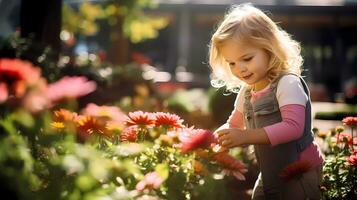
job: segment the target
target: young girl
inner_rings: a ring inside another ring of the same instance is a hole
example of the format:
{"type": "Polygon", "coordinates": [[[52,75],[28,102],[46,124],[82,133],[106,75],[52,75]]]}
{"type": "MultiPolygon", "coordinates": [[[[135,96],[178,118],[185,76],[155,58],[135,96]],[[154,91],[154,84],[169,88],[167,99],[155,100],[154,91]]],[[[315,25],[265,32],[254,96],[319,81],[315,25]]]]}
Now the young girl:
{"type": "Polygon", "coordinates": [[[312,130],[311,104],[308,87],[300,75],[300,68],[302,64],[302,58],[300,54],[300,45],[281,29],[266,15],[260,10],[248,4],[244,4],[231,9],[212,37],[210,46],[209,59],[214,75],[225,82],[228,88],[241,87],[240,91],[235,102],[235,107],[227,122],[215,131],[223,148],[227,149],[243,145],[253,144],[260,171],[253,190],[252,199],[320,199],[320,192],[319,188],[323,159],[319,149],[314,140],[312,130]],[[300,167],[308,168],[299,179],[286,180],[280,174],[291,163],[300,163],[300,167]]]}

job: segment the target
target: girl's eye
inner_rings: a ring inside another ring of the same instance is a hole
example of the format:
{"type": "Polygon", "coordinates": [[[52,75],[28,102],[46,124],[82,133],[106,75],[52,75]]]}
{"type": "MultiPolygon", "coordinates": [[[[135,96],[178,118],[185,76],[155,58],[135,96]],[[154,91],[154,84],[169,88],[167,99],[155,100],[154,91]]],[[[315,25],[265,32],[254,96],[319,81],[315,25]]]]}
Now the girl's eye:
{"type": "Polygon", "coordinates": [[[249,58],[244,58],[243,61],[247,62],[251,60],[252,60],[253,57],[247,57],[249,58]]]}
{"type": "Polygon", "coordinates": [[[229,66],[233,67],[235,64],[236,63],[233,62],[229,63],[229,66]]]}

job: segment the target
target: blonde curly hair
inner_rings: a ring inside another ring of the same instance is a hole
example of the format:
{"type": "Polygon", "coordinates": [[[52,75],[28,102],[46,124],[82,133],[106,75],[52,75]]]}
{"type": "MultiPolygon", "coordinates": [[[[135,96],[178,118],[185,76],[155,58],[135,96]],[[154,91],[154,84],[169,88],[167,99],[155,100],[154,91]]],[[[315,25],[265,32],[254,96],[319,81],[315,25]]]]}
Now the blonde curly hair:
{"type": "Polygon", "coordinates": [[[301,48],[299,43],[292,39],[290,35],[279,27],[263,12],[250,4],[242,4],[237,6],[233,6],[225,16],[215,32],[212,36],[209,49],[209,64],[212,69],[215,78],[223,81],[228,89],[230,89],[242,86],[243,82],[234,76],[231,72],[229,66],[220,53],[220,48],[224,42],[230,39],[237,39],[242,40],[265,50],[268,52],[270,59],[268,69],[268,77],[271,82],[282,73],[287,72],[294,73],[300,76],[303,62],[301,54],[301,48]]]}

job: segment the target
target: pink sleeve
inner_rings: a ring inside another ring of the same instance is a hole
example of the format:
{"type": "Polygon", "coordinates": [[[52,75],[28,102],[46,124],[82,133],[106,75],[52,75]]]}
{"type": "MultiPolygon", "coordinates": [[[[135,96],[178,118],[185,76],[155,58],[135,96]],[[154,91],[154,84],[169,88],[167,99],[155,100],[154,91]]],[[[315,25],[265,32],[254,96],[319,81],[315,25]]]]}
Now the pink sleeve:
{"type": "Polygon", "coordinates": [[[290,104],[281,107],[280,110],[282,118],[282,122],[281,122],[271,125],[264,127],[264,129],[267,134],[270,141],[271,145],[276,145],[289,142],[293,140],[297,139],[302,136],[304,128],[305,120],[305,107],[301,105],[295,104],[290,104]]]}
{"type": "Polygon", "coordinates": [[[243,114],[236,109],[234,109],[229,117],[227,121],[227,124],[229,124],[229,128],[244,128],[243,115],[243,114]]]}

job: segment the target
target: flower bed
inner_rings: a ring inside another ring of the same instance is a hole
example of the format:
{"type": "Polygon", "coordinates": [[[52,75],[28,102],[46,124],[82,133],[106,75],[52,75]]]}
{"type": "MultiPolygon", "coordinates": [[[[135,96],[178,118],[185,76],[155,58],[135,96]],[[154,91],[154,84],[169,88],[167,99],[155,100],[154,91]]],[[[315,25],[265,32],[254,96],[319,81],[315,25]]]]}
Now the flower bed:
{"type": "Polygon", "coordinates": [[[225,184],[226,176],[231,176],[243,181],[247,166],[227,152],[214,151],[218,148],[216,138],[211,131],[190,127],[178,116],[170,113],[137,111],[124,114],[118,106],[100,106],[93,103],[89,104],[82,110],[76,112],[76,99],[95,90],[97,84],[82,77],[67,77],[50,84],[42,77],[40,69],[25,61],[13,59],[0,59],[1,111],[0,126],[1,130],[0,149],[1,182],[7,194],[17,199],[103,199],[204,199],[232,198],[225,184]],[[28,73],[23,73],[23,69],[27,69],[28,73]]]}
{"type": "MultiPolygon", "coordinates": [[[[0,59],[0,169],[0,183],[4,193],[14,199],[208,199],[224,199],[249,198],[249,192],[257,174],[256,161],[247,148],[238,148],[228,151],[223,151],[218,144],[216,136],[209,130],[200,129],[189,125],[178,115],[165,112],[145,112],[140,110],[133,112],[124,113],[119,107],[111,105],[97,105],[91,102],[84,109],[78,109],[76,99],[96,90],[96,83],[84,77],[65,77],[53,83],[47,83],[39,68],[26,61],[14,59],[0,59]]],[[[340,126],[328,132],[321,132],[315,129],[316,136],[326,158],[323,170],[322,190],[324,199],[355,199],[357,192],[355,181],[356,180],[357,142],[353,132],[357,125],[357,117],[348,117],[343,120],[344,127],[340,126]]],[[[288,179],[299,178],[299,175],[309,169],[309,163],[300,162],[287,167],[280,175],[288,179]]]]}

